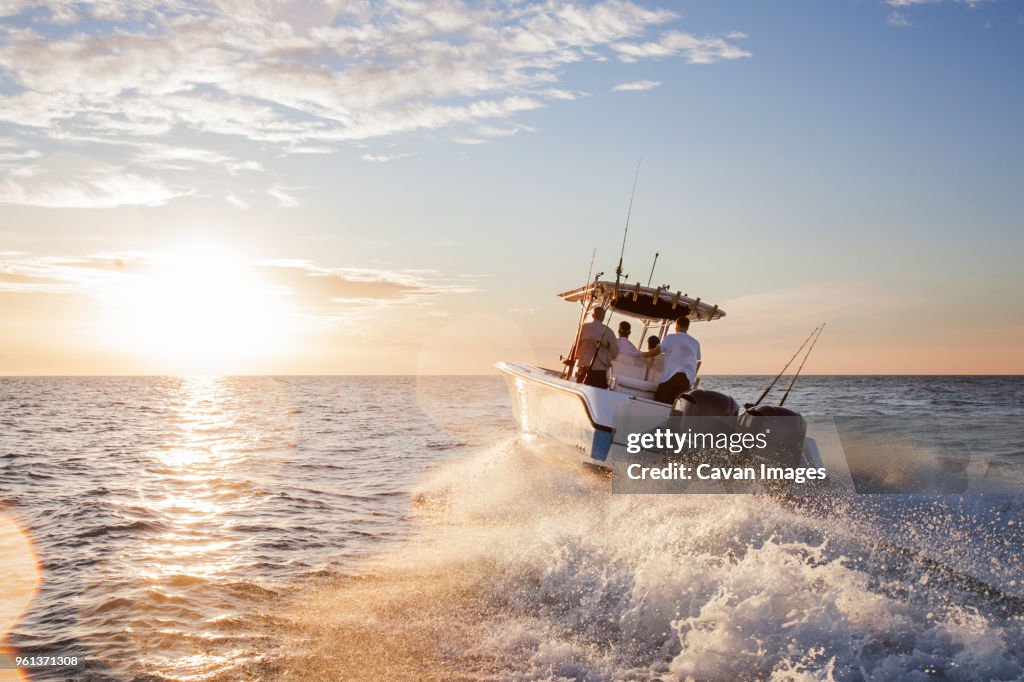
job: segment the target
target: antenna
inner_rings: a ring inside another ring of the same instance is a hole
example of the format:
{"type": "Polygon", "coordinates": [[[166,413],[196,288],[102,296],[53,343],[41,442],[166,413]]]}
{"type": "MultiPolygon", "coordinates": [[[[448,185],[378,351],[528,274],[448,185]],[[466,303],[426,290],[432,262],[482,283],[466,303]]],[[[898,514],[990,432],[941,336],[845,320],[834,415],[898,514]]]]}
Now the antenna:
{"type": "Polygon", "coordinates": [[[656,252],[647,284],[649,287],[653,279],[653,275],[654,271],[658,258],[660,254],[656,252]]]}
{"type": "Polygon", "coordinates": [[[789,394],[801,372],[806,361],[813,350],[814,347],[824,328],[825,324],[823,323],[819,329],[817,334],[799,366],[797,371],[792,378],[779,404],[780,408],[784,404],[789,394]]]}
{"type": "Polygon", "coordinates": [[[588,270],[588,274],[585,283],[589,285],[592,272],[593,272],[593,267],[594,261],[596,257],[596,246],[592,252],[592,256],[588,270]]]}

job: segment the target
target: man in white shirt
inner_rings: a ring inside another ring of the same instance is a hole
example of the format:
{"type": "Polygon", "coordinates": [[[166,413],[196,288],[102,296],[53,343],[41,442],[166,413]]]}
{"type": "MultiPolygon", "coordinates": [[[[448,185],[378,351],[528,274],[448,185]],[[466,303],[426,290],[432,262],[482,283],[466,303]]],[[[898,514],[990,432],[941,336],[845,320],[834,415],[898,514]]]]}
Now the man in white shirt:
{"type": "Polygon", "coordinates": [[[695,380],[698,363],[701,359],[700,343],[687,333],[690,321],[686,316],[676,319],[676,333],[666,336],[657,348],[641,353],[645,357],[655,357],[659,352],[665,355],[664,368],[659,386],[656,391],[655,400],[672,405],[679,395],[690,390],[695,380]]]}
{"type": "Polygon", "coordinates": [[[619,349],[619,357],[640,357],[639,351],[628,338],[631,332],[631,324],[627,321],[621,321],[618,327],[618,337],[617,342],[619,349]]]}
{"type": "Polygon", "coordinates": [[[607,371],[613,359],[619,355],[619,348],[615,336],[610,328],[603,323],[605,315],[605,309],[601,307],[595,307],[592,314],[593,320],[583,325],[580,336],[577,358],[577,377],[579,381],[587,385],[608,389],[607,371]]]}

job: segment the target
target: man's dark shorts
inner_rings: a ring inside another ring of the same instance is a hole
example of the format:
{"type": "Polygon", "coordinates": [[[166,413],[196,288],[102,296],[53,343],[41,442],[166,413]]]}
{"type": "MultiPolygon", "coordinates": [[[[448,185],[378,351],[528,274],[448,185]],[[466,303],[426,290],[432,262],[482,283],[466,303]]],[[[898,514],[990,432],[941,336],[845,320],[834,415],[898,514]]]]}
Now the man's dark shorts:
{"type": "Polygon", "coordinates": [[[664,382],[659,384],[655,394],[655,400],[661,402],[669,404],[673,404],[680,394],[687,392],[690,388],[690,383],[685,373],[676,373],[664,382]]]}
{"type": "Polygon", "coordinates": [[[608,379],[607,370],[594,370],[592,369],[587,372],[586,377],[583,383],[586,385],[604,389],[608,389],[608,379]]]}

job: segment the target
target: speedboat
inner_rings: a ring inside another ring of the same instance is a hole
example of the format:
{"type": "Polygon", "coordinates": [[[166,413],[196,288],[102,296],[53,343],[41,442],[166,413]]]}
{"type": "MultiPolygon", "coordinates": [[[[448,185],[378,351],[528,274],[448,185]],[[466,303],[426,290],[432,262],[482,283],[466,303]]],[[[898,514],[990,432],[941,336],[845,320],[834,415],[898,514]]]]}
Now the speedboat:
{"type": "Polygon", "coordinates": [[[585,385],[574,378],[579,332],[589,313],[598,305],[607,311],[606,323],[614,330],[616,316],[633,319],[632,327],[641,329],[638,346],[642,347],[648,336],[664,337],[677,318],[685,316],[693,322],[716,322],[727,316],[721,307],[664,286],[654,287],[595,279],[587,285],[558,294],[561,299],[581,306],[580,320],[573,349],[558,369],[540,367],[520,362],[498,362],[496,366],[505,378],[511,395],[514,416],[521,431],[529,436],[554,441],[571,447],[561,450],[573,453],[576,460],[602,469],[615,470],[629,459],[624,424],[665,422],[674,416],[732,418],[740,425],[771,417],[787,417],[802,430],[797,441],[805,445],[768,463],[792,467],[820,467],[821,460],[813,441],[806,438],[806,423],[800,415],[784,407],[769,405],[747,405],[742,410],[737,401],[723,393],[701,388],[699,375],[692,389],[671,404],[655,401],[655,394],[662,371],[662,358],[627,357],[621,354],[612,362],[607,389],[585,385]]]}

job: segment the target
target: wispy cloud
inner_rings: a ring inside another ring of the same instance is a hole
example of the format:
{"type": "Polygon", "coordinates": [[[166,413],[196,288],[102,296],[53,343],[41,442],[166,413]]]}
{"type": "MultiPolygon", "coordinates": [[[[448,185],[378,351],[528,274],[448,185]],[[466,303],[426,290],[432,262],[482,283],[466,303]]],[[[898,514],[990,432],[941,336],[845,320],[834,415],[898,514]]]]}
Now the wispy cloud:
{"type": "Polygon", "coordinates": [[[197,164],[214,165],[226,165],[234,160],[230,155],[206,149],[154,143],[140,143],[138,147],[138,153],[135,158],[138,163],[155,168],[186,169],[190,168],[197,164]]]}
{"type": "Polygon", "coordinates": [[[12,162],[21,162],[41,158],[41,153],[35,149],[17,149],[0,145],[0,164],[6,164],[12,162]]]}
{"type": "Polygon", "coordinates": [[[0,292],[31,294],[36,293],[98,295],[114,276],[134,271],[134,266],[138,261],[136,254],[98,254],[83,258],[45,256],[23,252],[0,253],[0,292]]]}
{"type": "Polygon", "coordinates": [[[193,190],[182,188],[172,188],[159,179],[113,169],[95,170],[88,175],[75,178],[62,177],[56,174],[41,172],[33,168],[25,168],[0,180],[0,204],[15,204],[54,208],[112,208],[122,206],[157,206],[165,204],[172,199],[190,194],[193,190]]]}
{"type": "Polygon", "coordinates": [[[230,193],[225,196],[225,200],[232,205],[239,209],[244,210],[250,207],[249,203],[248,203],[236,194],[234,193],[230,193]]]}
{"type": "Polygon", "coordinates": [[[894,10],[888,14],[886,23],[890,26],[900,28],[909,27],[912,25],[908,17],[904,12],[896,11],[894,10]]]}
{"type": "MultiPolygon", "coordinates": [[[[476,290],[465,278],[454,279],[431,270],[395,270],[360,268],[330,268],[305,260],[258,260],[231,265],[243,270],[252,282],[279,296],[286,297],[295,316],[316,320],[321,327],[331,327],[335,321],[370,315],[384,308],[418,305],[430,306],[439,296],[470,293],[476,290]]],[[[140,252],[100,253],[83,257],[45,256],[21,252],[1,252],[0,257],[0,292],[26,294],[59,294],[88,297],[102,301],[113,300],[124,287],[136,286],[167,263],[167,254],[140,252]]]]}
{"type": "Polygon", "coordinates": [[[479,126],[474,129],[475,134],[485,137],[506,137],[518,134],[520,132],[536,132],[537,128],[521,124],[517,124],[506,127],[490,126],[479,126]]]}
{"type": "Polygon", "coordinates": [[[908,8],[917,5],[932,5],[947,4],[964,5],[972,9],[974,9],[988,2],[993,2],[996,0],[886,0],[886,4],[891,7],[904,8],[908,8]]]}
{"type": "Polygon", "coordinates": [[[412,152],[405,152],[407,153],[385,154],[370,154],[372,153],[363,154],[360,158],[365,161],[383,163],[402,158],[413,156],[416,154],[412,152]]]}
{"type": "MultiPolygon", "coordinates": [[[[4,30],[0,64],[10,85],[0,107],[0,120],[49,137],[84,135],[119,139],[164,135],[176,130],[243,137],[276,144],[287,152],[330,149],[332,144],[452,126],[474,125],[509,117],[582,95],[559,84],[569,63],[605,61],[611,53],[630,60],[678,54],[695,64],[750,55],[729,41],[740,35],[701,38],[676,31],[656,32],[679,18],[675,11],[648,7],[629,0],[602,0],[586,4],[540,0],[476,3],[455,0],[427,3],[392,0],[341,3],[329,1],[297,3],[212,1],[193,3],[105,0],[65,3],[48,0],[9,0],[0,5],[0,16],[18,18],[4,30]]],[[[149,149],[142,157],[153,163],[212,161],[214,157],[149,149]]]]}
{"type": "Polygon", "coordinates": [[[974,9],[985,3],[994,0],[885,0],[885,4],[893,8],[886,16],[887,25],[897,28],[907,28],[913,26],[910,16],[915,7],[928,5],[949,4],[955,4],[962,5],[970,9],[974,9]]]}
{"type": "Polygon", "coordinates": [[[321,309],[339,304],[404,305],[421,302],[441,294],[460,294],[475,291],[473,287],[464,283],[454,283],[434,270],[392,270],[368,268],[330,268],[317,265],[311,261],[295,260],[272,260],[253,263],[260,268],[266,281],[283,287],[315,308],[321,309]]]}
{"type": "Polygon", "coordinates": [[[955,4],[962,4],[973,8],[978,6],[983,3],[992,0],[886,0],[886,4],[895,7],[909,7],[917,5],[938,4],[946,3],[955,4]]]}
{"type": "MultiPolygon", "coordinates": [[[[310,0],[302,2],[207,0],[192,2],[145,0],[0,0],[0,135],[0,187],[0,202],[52,207],[157,206],[190,193],[213,173],[236,175],[259,172],[275,157],[292,154],[326,154],[372,141],[378,150],[393,136],[447,131],[440,137],[470,145],[535,129],[521,121],[528,113],[589,96],[568,82],[569,65],[678,57],[695,64],[750,56],[736,44],[745,34],[700,37],[672,29],[680,14],[631,0],[509,0],[420,2],[416,0],[310,0]],[[105,160],[103,171],[41,173],[26,165],[68,152],[105,160]]],[[[296,207],[302,202],[287,188],[268,179],[263,190],[282,207],[296,207]]],[[[382,164],[408,155],[364,150],[361,159],[382,164]]],[[[224,196],[224,188],[203,188],[203,195],[224,196]]],[[[252,203],[234,195],[233,205],[252,203]]]]}
{"type": "Polygon", "coordinates": [[[522,124],[514,124],[505,126],[497,126],[483,125],[474,127],[472,131],[473,135],[457,135],[452,137],[452,140],[458,144],[472,146],[485,144],[496,138],[510,137],[521,132],[537,132],[536,128],[522,124]]]}
{"type": "Polygon", "coordinates": [[[715,37],[701,37],[678,31],[666,31],[657,41],[639,42],[618,42],[612,45],[613,49],[618,52],[622,61],[634,62],[644,58],[660,58],[678,56],[692,64],[710,64],[721,61],[750,57],[751,53],[728,41],[745,37],[743,33],[732,33],[729,38],[715,37]]]}
{"type": "Polygon", "coordinates": [[[289,193],[290,189],[286,188],[279,184],[275,184],[265,191],[271,197],[276,200],[278,206],[287,208],[300,206],[300,201],[295,197],[289,193]]]}
{"type": "Polygon", "coordinates": [[[638,80],[619,84],[613,87],[611,91],[644,91],[659,87],[662,83],[660,81],[644,80],[638,80]]]}

